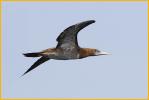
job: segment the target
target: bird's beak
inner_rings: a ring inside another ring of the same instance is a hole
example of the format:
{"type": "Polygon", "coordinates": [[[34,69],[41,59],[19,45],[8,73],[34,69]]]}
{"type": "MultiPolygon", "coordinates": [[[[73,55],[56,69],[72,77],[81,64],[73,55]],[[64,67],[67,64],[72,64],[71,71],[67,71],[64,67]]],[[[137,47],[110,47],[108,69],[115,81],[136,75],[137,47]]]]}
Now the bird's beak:
{"type": "Polygon", "coordinates": [[[112,54],[104,51],[98,51],[98,53],[97,51],[95,55],[110,55],[112,54]]]}

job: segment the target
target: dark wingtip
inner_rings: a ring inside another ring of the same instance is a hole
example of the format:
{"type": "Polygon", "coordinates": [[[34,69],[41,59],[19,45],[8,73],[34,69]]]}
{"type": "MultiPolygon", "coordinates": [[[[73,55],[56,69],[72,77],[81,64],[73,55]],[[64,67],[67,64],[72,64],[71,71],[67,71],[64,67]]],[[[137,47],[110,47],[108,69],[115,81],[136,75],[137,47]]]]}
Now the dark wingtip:
{"type": "Polygon", "coordinates": [[[91,23],[95,23],[97,21],[93,20],[89,20],[85,22],[91,23]]]}
{"type": "Polygon", "coordinates": [[[20,77],[23,77],[26,73],[27,72],[23,73],[20,77]]]}
{"type": "Polygon", "coordinates": [[[20,76],[21,77],[22,77],[27,73],[25,73],[20,76]]]}
{"type": "Polygon", "coordinates": [[[94,21],[96,20],[86,20],[88,21],[84,21],[77,24],[78,30],[78,32],[82,29],[89,25],[96,22],[94,21]]]}
{"type": "Polygon", "coordinates": [[[26,74],[28,73],[26,72],[22,74],[21,77],[25,75],[26,74]]]}
{"type": "Polygon", "coordinates": [[[94,20],[88,20],[91,21],[93,23],[97,22],[94,20]]]}
{"type": "Polygon", "coordinates": [[[26,72],[21,75],[21,77],[22,77],[27,74],[30,70],[27,70],[26,72]]]}

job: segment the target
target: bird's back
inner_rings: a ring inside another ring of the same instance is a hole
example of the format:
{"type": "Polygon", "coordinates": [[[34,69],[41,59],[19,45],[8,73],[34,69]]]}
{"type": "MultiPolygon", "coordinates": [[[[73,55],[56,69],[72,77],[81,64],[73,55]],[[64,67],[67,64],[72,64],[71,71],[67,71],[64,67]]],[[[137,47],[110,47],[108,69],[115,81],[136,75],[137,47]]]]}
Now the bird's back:
{"type": "Polygon", "coordinates": [[[56,59],[63,60],[76,59],[78,59],[79,58],[78,53],[79,53],[77,48],[73,47],[75,48],[71,47],[73,48],[60,49],[62,48],[57,49],[57,52],[56,59]]]}

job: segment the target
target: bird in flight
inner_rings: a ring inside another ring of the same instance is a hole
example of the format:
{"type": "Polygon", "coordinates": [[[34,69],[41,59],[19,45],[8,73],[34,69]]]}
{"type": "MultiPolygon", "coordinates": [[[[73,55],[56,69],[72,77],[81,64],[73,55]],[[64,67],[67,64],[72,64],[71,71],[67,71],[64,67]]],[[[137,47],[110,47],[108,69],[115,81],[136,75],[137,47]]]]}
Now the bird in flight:
{"type": "Polygon", "coordinates": [[[57,40],[58,43],[56,47],[55,48],[51,48],[44,50],[40,52],[28,53],[22,54],[26,57],[40,57],[27,71],[22,75],[24,75],[40,65],[41,64],[51,59],[60,60],[65,60],[76,59],[80,59],[91,56],[108,55],[109,53],[95,49],[89,48],[81,48],[78,43],[77,38],[77,36],[78,32],[87,26],[93,23],[95,23],[95,20],[89,20],[87,21],[81,22],[71,26],[67,28],[58,36],[56,40],[57,40]]]}

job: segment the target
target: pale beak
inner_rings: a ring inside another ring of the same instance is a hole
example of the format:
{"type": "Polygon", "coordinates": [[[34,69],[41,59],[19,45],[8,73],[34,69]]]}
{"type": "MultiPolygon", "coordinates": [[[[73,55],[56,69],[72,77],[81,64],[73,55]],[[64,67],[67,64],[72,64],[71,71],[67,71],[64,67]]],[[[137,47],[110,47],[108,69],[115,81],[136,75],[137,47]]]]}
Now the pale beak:
{"type": "Polygon", "coordinates": [[[97,51],[95,55],[110,55],[112,54],[104,51],[97,51]]]}

